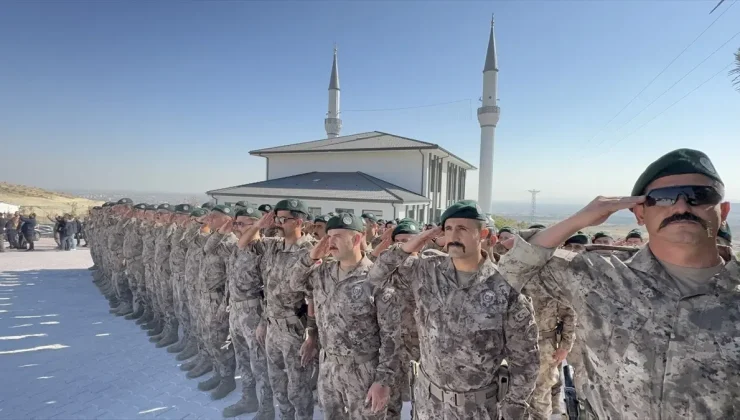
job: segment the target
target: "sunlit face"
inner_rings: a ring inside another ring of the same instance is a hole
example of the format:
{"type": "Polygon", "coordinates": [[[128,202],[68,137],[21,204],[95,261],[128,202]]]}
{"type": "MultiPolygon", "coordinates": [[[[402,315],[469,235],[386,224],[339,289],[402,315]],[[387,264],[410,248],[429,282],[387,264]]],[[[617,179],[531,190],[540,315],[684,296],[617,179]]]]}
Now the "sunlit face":
{"type": "Polygon", "coordinates": [[[281,210],[276,213],[275,222],[276,226],[283,234],[295,232],[301,229],[302,225],[302,221],[296,218],[292,215],[290,211],[285,210],[281,210]]]}
{"type": "Polygon", "coordinates": [[[365,233],[369,235],[376,235],[378,230],[378,227],[376,223],[368,219],[365,219],[365,233]]]}
{"type": "Polygon", "coordinates": [[[604,245],[613,245],[614,241],[613,238],[609,237],[600,237],[598,238],[593,240],[594,245],[595,244],[604,245]]]}
{"type": "Polygon", "coordinates": [[[355,247],[359,247],[362,240],[362,235],[357,231],[345,229],[333,229],[326,233],[329,238],[329,251],[332,256],[339,261],[345,260],[353,256],[355,247]]]}
{"type": "Polygon", "coordinates": [[[643,243],[642,239],[633,237],[632,237],[625,240],[625,244],[629,246],[641,246],[643,243]]]}
{"type": "Polygon", "coordinates": [[[326,236],[326,223],[321,221],[317,222],[315,222],[314,226],[313,235],[319,240],[326,236]]]}
{"type": "Polygon", "coordinates": [[[450,218],[445,221],[444,226],[444,237],[448,254],[453,258],[468,258],[480,253],[481,246],[480,241],[488,236],[488,228],[480,228],[480,221],[460,218],[450,218]]]}
{"type": "Polygon", "coordinates": [[[256,223],[259,220],[246,216],[238,216],[234,221],[232,231],[237,237],[241,237],[242,234],[256,223]]]}
{"type": "Polygon", "coordinates": [[[564,246],[563,245],[563,249],[573,252],[579,253],[585,251],[585,247],[581,244],[573,243],[571,243],[564,246]]]}
{"type": "MultiPolygon", "coordinates": [[[[730,209],[729,201],[714,205],[691,206],[687,203],[684,197],[680,197],[676,203],[670,206],[650,206],[640,205],[635,208],[635,215],[639,224],[646,226],[650,238],[676,244],[695,244],[705,242],[709,239],[716,241],[716,234],[721,223],[726,219],[730,209]],[[669,218],[683,216],[689,220],[678,220],[670,221],[669,218]]],[[[714,182],[708,177],[698,174],[683,174],[663,177],[652,182],[646,189],[646,194],[655,189],[676,186],[713,186],[714,182]]]]}
{"type": "Polygon", "coordinates": [[[407,233],[400,233],[395,236],[394,242],[397,243],[405,243],[407,242],[416,235],[407,233]]]}

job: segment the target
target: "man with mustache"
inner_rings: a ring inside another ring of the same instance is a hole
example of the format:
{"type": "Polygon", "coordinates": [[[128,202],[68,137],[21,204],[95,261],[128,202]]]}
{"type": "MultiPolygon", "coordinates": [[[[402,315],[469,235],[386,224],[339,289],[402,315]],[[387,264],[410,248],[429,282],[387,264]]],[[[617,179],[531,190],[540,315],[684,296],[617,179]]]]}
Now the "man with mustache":
{"type": "Polygon", "coordinates": [[[372,263],[362,252],[362,245],[365,240],[362,220],[355,215],[341,213],[327,221],[327,235],[312,250],[302,249],[297,268],[291,272],[290,281],[292,288],[311,294],[316,305],[316,322],[323,348],[320,358],[319,397],[327,420],[359,419],[400,419],[401,398],[396,388],[401,338],[398,326],[401,320],[401,305],[394,287],[375,287],[366,280],[372,263]],[[321,259],[330,254],[333,258],[329,260],[321,259]]]}
{"type": "Polygon", "coordinates": [[[475,201],[465,200],[452,205],[441,216],[441,227],[426,231],[404,243],[395,245],[379,256],[369,275],[373,284],[382,285],[395,269],[399,271],[397,290],[412,293],[416,307],[414,312],[420,340],[420,361],[415,367],[413,394],[415,419],[441,419],[500,418],[498,406],[506,420],[527,418],[528,400],[533,390],[539,365],[538,334],[531,301],[510,287],[481,246],[481,239],[488,237],[487,218],[475,201]],[[422,256],[405,263],[413,253],[420,252],[426,243],[443,233],[449,255],[422,256]],[[499,368],[504,357],[508,362],[511,376],[507,396],[499,386],[499,368]]]}
{"type": "Polygon", "coordinates": [[[308,317],[312,312],[306,302],[307,296],[305,292],[291,289],[288,279],[292,270],[297,269],[302,250],[313,248],[314,238],[301,232],[309,211],[304,201],[292,198],[281,201],[257,223],[244,232],[239,240],[238,246],[253,254],[260,272],[265,298],[265,309],[262,320],[256,331],[257,339],[265,346],[268,363],[268,372],[274,395],[278,402],[281,418],[301,420],[312,419],[314,405],[311,380],[317,343],[315,321],[308,317]],[[280,231],[282,237],[265,237],[258,239],[255,235],[259,229],[265,229],[275,225],[280,231]]]}
{"type": "Polygon", "coordinates": [[[604,419],[622,419],[737,418],[740,414],[740,347],[737,340],[740,335],[740,267],[734,256],[728,254],[724,260],[716,242],[718,231],[730,211],[730,204],[724,201],[724,184],[709,158],[703,152],[679,148],[654,161],[636,181],[630,197],[598,197],[576,214],[544,230],[521,233],[499,265],[512,286],[520,288],[530,282],[538,283],[556,297],[571,303],[579,315],[578,344],[568,360],[576,369],[575,384],[583,415],[604,419]],[[611,214],[622,209],[632,209],[639,224],[646,227],[650,237],[649,243],[628,260],[585,252],[577,254],[553,249],[578,230],[603,223],[611,214]]]}

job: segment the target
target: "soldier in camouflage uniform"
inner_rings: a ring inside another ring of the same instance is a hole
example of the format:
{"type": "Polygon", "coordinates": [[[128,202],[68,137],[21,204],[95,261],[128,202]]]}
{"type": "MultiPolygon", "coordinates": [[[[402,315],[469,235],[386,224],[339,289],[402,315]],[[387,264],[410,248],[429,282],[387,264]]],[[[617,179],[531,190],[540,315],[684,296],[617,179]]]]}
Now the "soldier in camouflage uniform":
{"type": "Polygon", "coordinates": [[[415,368],[413,391],[415,417],[419,419],[505,419],[510,420],[526,418],[528,406],[527,401],[533,390],[539,366],[538,333],[531,301],[511,288],[481,248],[481,239],[487,236],[485,215],[475,201],[460,201],[445,211],[441,218],[442,227],[429,230],[381,254],[369,274],[372,284],[384,284],[395,269],[399,271],[397,291],[412,291],[416,305],[415,315],[420,341],[420,362],[415,368]],[[412,253],[421,251],[426,242],[440,235],[443,230],[450,256],[417,257],[409,264],[404,264],[412,253]],[[505,357],[509,367],[508,392],[500,388],[500,366],[505,357]]]}
{"type": "Polygon", "coordinates": [[[730,207],[723,199],[724,185],[708,157],[697,150],[679,149],[663,156],[648,167],[635,184],[631,197],[598,197],[575,215],[545,230],[522,233],[499,265],[513,286],[521,288],[530,281],[539,283],[555,297],[572,304],[578,315],[577,343],[567,362],[575,367],[575,384],[583,418],[620,419],[728,419],[740,416],[740,349],[738,345],[740,310],[740,266],[734,256],[722,254],[715,241],[720,224],[726,220],[730,207]],[[587,252],[577,254],[553,249],[577,230],[601,224],[612,214],[620,209],[631,209],[640,224],[646,226],[650,239],[648,246],[631,250],[633,257],[626,259],[587,252]]]}
{"type": "Polygon", "coordinates": [[[148,330],[158,330],[162,323],[161,317],[155,296],[155,292],[154,277],[156,272],[154,260],[155,252],[155,232],[154,232],[157,215],[157,209],[155,205],[149,204],[146,209],[144,221],[140,227],[142,242],[142,254],[144,265],[144,278],[145,300],[146,304],[145,315],[135,323],[142,324],[142,328],[148,330]]]}
{"type": "Polygon", "coordinates": [[[98,253],[100,260],[100,268],[95,272],[93,276],[104,296],[109,300],[109,304],[112,309],[117,308],[120,303],[115,292],[115,288],[112,282],[111,273],[110,254],[107,247],[111,227],[114,226],[115,219],[113,217],[113,207],[115,203],[107,202],[103,205],[99,214],[98,223],[96,230],[98,241],[98,253]]]}
{"type": "Polygon", "coordinates": [[[315,361],[308,357],[302,363],[301,354],[315,353],[315,349],[303,345],[306,326],[306,317],[308,312],[305,293],[293,290],[287,281],[291,270],[295,268],[302,249],[310,249],[314,246],[313,238],[300,232],[308,211],[304,202],[295,199],[281,200],[275,207],[274,212],[267,213],[258,223],[240,237],[239,246],[255,256],[261,275],[265,297],[265,309],[263,320],[257,330],[257,336],[260,341],[264,339],[268,362],[268,371],[274,395],[278,402],[282,418],[304,420],[313,418],[313,398],[311,386],[311,379],[315,361]],[[271,227],[276,221],[283,237],[274,238],[266,237],[259,240],[253,240],[256,230],[271,227]]]}
{"type": "Polygon", "coordinates": [[[144,297],[145,291],[143,283],[144,273],[144,267],[142,253],[143,249],[143,245],[139,230],[139,226],[144,213],[146,209],[146,204],[142,203],[134,206],[134,213],[124,226],[125,231],[123,245],[123,252],[125,260],[125,270],[133,296],[134,308],[134,312],[126,316],[126,319],[137,319],[144,315],[145,302],[144,297]]]}
{"type": "Polygon", "coordinates": [[[132,210],[133,202],[129,199],[125,198],[120,200],[114,207],[117,217],[114,218],[115,224],[110,231],[107,244],[110,255],[111,273],[111,281],[115,288],[116,296],[119,302],[119,306],[110,310],[119,317],[133,312],[133,297],[125,271],[124,265],[123,242],[125,232],[124,227],[133,211],[132,210]]]}
{"type": "Polygon", "coordinates": [[[378,246],[382,240],[381,235],[379,235],[378,219],[376,215],[372,213],[363,213],[361,216],[365,224],[365,230],[364,230],[366,245],[368,250],[371,250],[378,246]]]}
{"type": "Polygon", "coordinates": [[[181,241],[185,233],[186,225],[190,220],[190,214],[192,210],[192,206],[185,204],[175,205],[174,231],[170,238],[170,265],[173,306],[173,313],[178,325],[182,327],[183,335],[178,342],[168,347],[167,351],[171,353],[178,353],[184,351],[189,341],[189,331],[185,329],[184,312],[184,302],[183,302],[185,282],[185,271],[186,255],[187,249],[181,241]]]}
{"type": "MultiPolygon", "coordinates": [[[[229,323],[231,343],[233,344],[242,385],[242,398],[236,403],[225,408],[223,412],[224,417],[233,417],[246,413],[258,412],[254,418],[258,420],[274,419],[273,395],[267,370],[267,362],[264,349],[257,341],[256,330],[262,319],[262,286],[257,255],[235,248],[231,253],[227,266],[227,289],[229,305],[229,323]],[[259,400],[256,393],[257,381],[259,381],[261,390],[259,400]]],[[[263,214],[258,210],[248,205],[235,211],[235,221],[222,227],[223,234],[230,228],[239,239],[243,233],[259,221],[263,214]]],[[[258,230],[252,240],[260,240],[258,230]]]]}
{"type": "MultiPolygon", "coordinates": [[[[280,227],[274,224],[263,229],[263,237],[279,237],[282,235],[282,231],[280,227]]],[[[262,212],[263,214],[267,214],[273,211],[273,206],[268,204],[263,204],[258,207],[258,210],[262,212]]]]}
{"type": "Polygon", "coordinates": [[[340,213],[329,220],[326,227],[328,236],[323,239],[312,250],[302,249],[297,268],[290,275],[291,288],[311,294],[315,303],[316,319],[309,318],[309,340],[315,340],[315,323],[322,338],[323,349],[320,356],[319,395],[325,418],[329,420],[350,419],[400,419],[401,400],[399,390],[395,389],[392,409],[387,407],[392,389],[396,387],[401,347],[401,335],[397,325],[401,322],[402,305],[393,286],[374,287],[366,279],[372,263],[361,251],[364,228],[361,218],[345,213],[340,213]],[[329,253],[334,257],[331,261],[318,262],[329,253]]]}
{"type": "Polygon", "coordinates": [[[158,209],[160,216],[161,227],[157,230],[157,235],[155,239],[155,264],[158,270],[156,277],[157,281],[157,297],[163,318],[165,326],[161,334],[153,336],[149,341],[156,342],[156,347],[164,347],[178,342],[178,334],[179,324],[174,312],[173,279],[170,260],[171,254],[171,242],[177,228],[173,220],[176,215],[173,207],[168,204],[161,204],[158,209]]]}
{"type": "Polygon", "coordinates": [[[205,347],[211,359],[215,369],[214,375],[207,380],[199,383],[198,388],[204,391],[213,390],[210,397],[215,400],[223,398],[236,388],[234,374],[236,365],[233,347],[225,345],[229,331],[229,315],[227,311],[228,303],[226,297],[226,263],[237,242],[236,236],[231,233],[225,234],[217,231],[233,217],[233,208],[222,205],[216,205],[212,210],[207,220],[209,226],[212,232],[209,236],[203,248],[204,256],[201,264],[199,276],[199,284],[201,288],[201,300],[204,331],[205,347]]]}

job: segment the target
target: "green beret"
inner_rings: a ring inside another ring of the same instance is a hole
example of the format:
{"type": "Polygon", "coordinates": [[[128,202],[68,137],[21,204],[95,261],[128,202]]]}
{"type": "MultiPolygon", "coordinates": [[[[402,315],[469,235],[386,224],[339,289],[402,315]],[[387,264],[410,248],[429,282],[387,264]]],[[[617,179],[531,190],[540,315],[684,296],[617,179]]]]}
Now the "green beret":
{"type": "Polygon", "coordinates": [[[190,213],[193,209],[193,207],[189,204],[179,204],[174,207],[174,211],[179,214],[190,214],[190,213]]]}
{"type": "Polygon", "coordinates": [[[477,220],[487,222],[487,218],[483,211],[476,201],[472,200],[462,200],[452,205],[441,215],[440,222],[443,227],[447,219],[452,218],[457,218],[477,220]]]}
{"type": "Polygon", "coordinates": [[[110,207],[116,204],[112,202],[105,202],[102,206],[103,208],[108,207],[110,207]]]}
{"type": "Polygon", "coordinates": [[[282,200],[277,203],[274,208],[275,212],[280,211],[293,211],[302,213],[307,215],[309,214],[308,209],[305,203],[301,200],[293,198],[282,200]]]}
{"type": "Polygon", "coordinates": [[[314,220],[314,218],[311,214],[307,214],[306,216],[306,220],[310,222],[313,222],[314,220]]]}
{"type": "Polygon", "coordinates": [[[128,198],[123,198],[119,200],[118,201],[116,204],[121,205],[133,205],[133,203],[132,199],[128,198]]]}
{"type": "Polygon", "coordinates": [[[244,217],[259,219],[263,216],[263,212],[251,206],[241,207],[237,209],[235,213],[235,217],[245,216],[244,217]]]}
{"type": "Polygon", "coordinates": [[[638,229],[633,229],[626,235],[626,239],[635,238],[643,239],[642,238],[642,234],[640,230],[638,229]]]}
{"type": "Polygon", "coordinates": [[[208,214],[208,210],[203,208],[196,208],[192,210],[190,214],[191,217],[201,217],[207,214],[208,214]]]}
{"type": "Polygon", "coordinates": [[[585,245],[589,243],[589,239],[587,235],[580,231],[578,231],[578,232],[569,238],[565,241],[564,245],[574,244],[578,244],[585,245]]]}
{"type": "Polygon", "coordinates": [[[250,207],[250,204],[246,201],[237,201],[234,206],[237,207],[250,207]]]}
{"type": "Polygon", "coordinates": [[[317,216],[314,220],[315,224],[317,222],[329,223],[328,222],[331,218],[331,216],[327,215],[319,215],[321,216],[317,216]]]}
{"type": "MultiPolygon", "coordinates": [[[[326,226],[326,230],[327,232],[333,229],[344,229],[353,230],[359,232],[364,232],[364,227],[361,218],[349,213],[341,213],[329,219],[326,226]]],[[[275,207],[278,208],[279,204],[275,207]]]]}
{"type": "Polygon", "coordinates": [[[232,216],[234,215],[234,211],[230,206],[222,205],[216,205],[210,210],[214,212],[219,212],[223,214],[228,216],[232,216]]]}
{"type": "Polygon", "coordinates": [[[132,207],[135,209],[140,210],[146,210],[147,208],[147,204],[143,203],[139,203],[132,207]]]}
{"type": "Polygon", "coordinates": [[[613,237],[607,232],[603,231],[599,231],[594,235],[593,240],[599,239],[602,238],[609,238],[613,239],[613,237]]]}
{"type": "Polygon", "coordinates": [[[148,204],[146,210],[152,210],[156,211],[157,210],[157,206],[153,204],[149,204],[149,206],[148,204]]]}
{"type": "Polygon", "coordinates": [[[263,204],[258,207],[258,209],[264,213],[265,213],[269,212],[273,210],[273,206],[268,204],[263,204]]]}
{"type": "Polygon", "coordinates": [[[689,149],[679,149],[668,153],[649,165],[647,169],[641,174],[634,186],[632,192],[632,196],[639,196],[644,194],[648,185],[654,181],[660,178],[673,175],[690,174],[699,174],[704,175],[724,185],[716,170],[707,155],[700,151],[689,149]]]}
{"type": "Polygon", "coordinates": [[[393,231],[391,236],[393,241],[398,234],[416,234],[420,233],[420,229],[416,221],[408,219],[404,219],[395,227],[393,231]]]}
{"type": "Polygon", "coordinates": [[[370,221],[374,223],[378,222],[378,218],[372,213],[363,213],[361,217],[364,219],[370,220],[370,221]]]}
{"type": "Polygon", "coordinates": [[[510,227],[503,227],[497,232],[500,234],[506,232],[511,234],[514,235],[516,234],[516,230],[510,227]]]}
{"type": "Polygon", "coordinates": [[[530,226],[529,225],[528,229],[545,229],[546,227],[545,225],[541,224],[534,224],[530,226]]]}
{"type": "Polygon", "coordinates": [[[95,206],[91,209],[95,210],[99,210],[102,209],[102,206],[95,206]]]}
{"type": "Polygon", "coordinates": [[[167,203],[164,203],[157,206],[157,211],[171,212],[173,210],[171,205],[167,203]]]}
{"type": "Polygon", "coordinates": [[[204,209],[210,210],[215,206],[209,202],[206,202],[200,207],[204,209]]]}
{"type": "Polygon", "coordinates": [[[732,233],[729,225],[726,221],[721,224],[721,225],[718,232],[718,237],[722,238],[726,240],[731,243],[732,241],[732,233]]]}

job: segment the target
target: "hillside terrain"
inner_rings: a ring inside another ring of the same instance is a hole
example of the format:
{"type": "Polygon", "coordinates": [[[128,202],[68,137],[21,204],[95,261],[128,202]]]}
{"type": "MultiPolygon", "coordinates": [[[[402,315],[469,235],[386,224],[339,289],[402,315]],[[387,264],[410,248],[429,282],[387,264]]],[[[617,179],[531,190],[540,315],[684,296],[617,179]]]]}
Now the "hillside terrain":
{"type": "Polygon", "coordinates": [[[0,202],[21,206],[21,210],[26,214],[35,212],[40,223],[47,223],[47,217],[59,214],[70,213],[77,215],[83,215],[87,213],[88,209],[94,206],[100,205],[104,202],[82,198],[67,194],[46,190],[39,188],[15,184],[0,182],[0,202]]]}

